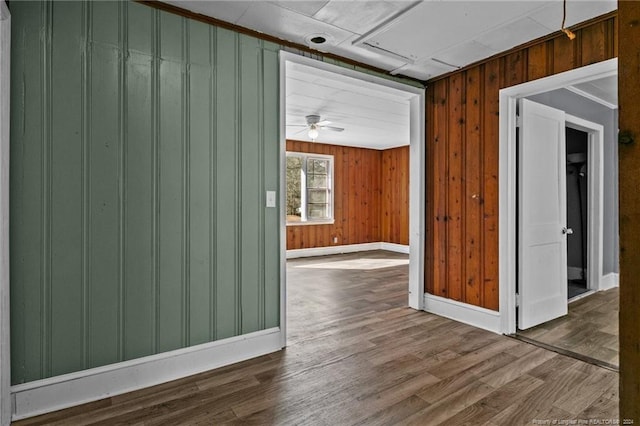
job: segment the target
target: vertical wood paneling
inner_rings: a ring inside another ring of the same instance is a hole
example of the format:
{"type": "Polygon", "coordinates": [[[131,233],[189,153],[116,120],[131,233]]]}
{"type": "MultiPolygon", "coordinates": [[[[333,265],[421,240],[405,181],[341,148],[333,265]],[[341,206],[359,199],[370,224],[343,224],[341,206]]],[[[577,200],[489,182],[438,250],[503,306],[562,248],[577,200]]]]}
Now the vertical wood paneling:
{"type": "MultiPolygon", "coordinates": [[[[279,190],[280,172],[279,168],[265,166],[280,163],[280,157],[279,118],[277,105],[279,105],[279,60],[278,53],[279,47],[275,44],[264,42],[262,64],[263,75],[262,94],[262,110],[263,118],[262,141],[264,158],[262,164],[264,190],[279,190]]],[[[280,325],[280,251],[274,249],[280,246],[280,232],[266,232],[269,227],[279,228],[280,218],[278,209],[270,208],[265,211],[263,225],[264,239],[262,243],[264,259],[264,329],[280,325]]]]}
{"type": "Polygon", "coordinates": [[[426,117],[427,181],[427,217],[425,289],[429,293],[450,298],[494,310],[499,309],[498,280],[498,207],[499,89],[508,87],[588,64],[613,58],[616,53],[616,18],[608,16],[576,30],[577,39],[570,41],[564,34],[513,50],[504,55],[428,83],[426,117]]]}
{"type": "Polygon", "coordinates": [[[532,80],[546,76],[549,74],[549,43],[539,43],[528,48],[528,69],[527,76],[529,80],[532,80]]]}
{"type": "Polygon", "coordinates": [[[158,153],[160,176],[158,184],[159,198],[159,274],[158,278],[159,330],[158,351],[162,352],[181,347],[182,343],[184,322],[183,317],[183,290],[185,284],[183,280],[183,236],[184,158],[184,142],[183,138],[184,126],[183,71],[182,19],[174,15],[162,14],[159,31],[160,54],[161,58],[159,73],[159,132],[158,153]]]}
{"type": "Polygon", "coordinates": [[[118,292],[119,276],[118,271],[119,253],[119,216],[118,205],[120,197],[118,182],[121,166],[119,162],[120,136],[120,124],[119,113],[121,106],[119,96],[120,73],[119,68],[119,29],[110,24],[119,20],[119,10],[104,3],[94,3],[92,7],[92,41],[90,55],[88,95],[89,127],[87,146],[88,226],[87,244],[90,249],[88,258],[89,334],[91,338],[88,356],[90,366],[103,365],[118,361],[118,322],[119,302],[118,292]]]}
{"type": "MultiPolygon", "coordinates": [[[[241,109],[240,113],[241,133],[242,137],[240,147],[241,192],[240,205],[244,206],[255,205],[259,206],[263,205],[263,185],[260,164],[260,146],[261,132],[259,118],[261,114],[262,104],[251,101],[259,98],[259,76],[262,59],[260,53],[260,41],[250,37],[242,35],[240,39],[240,101],[241,109]]],[[[254,332],[260,328],[260,320],[261,274],[263,270],[261,263],[260,242],[261,238],[260,219],[263,209],[250,209],[242,208],[240,212],[241,216],[241,302],[240,300],[242,333],[254,332]]]]}
{"type": "Polygon", "coordinates": [[[464,151],[464,169],[465,183],[464,187],[465,217],[463,233],[464,237],[464,293],[466,302],[476,305],[482,305],[482,290],[480,280],[482,274],[480,249],[482,241],[481,225],[482,175],[482,149],[480,133],[481,107],[481,70],[479,66],[466,72],[465,146],[464,151]]]}
{"type": "Polygon", "coordinates": [[[11,287],[11,359],[21,361],[11,363],[11,376],[23,378],[28,382],[43,377],[44,346],[41,337],[45,333],[43,286],[43,246],[41,238],[43,230],[44,199],[42,195],[44,179],[44,144],[42,130],[44,122],[44,99],[43,64],[41,60],[45,46],[40,40],[40,36],[45,4],[29,2],[12,11],[12,20],[25,23],[20,32],[13,32],[12,37],[13,46],[22,46],[25,50],[38,53],[11,61],[12,70],[11,105],[23,103],[24,107],[18,114],[13,108],[11,113],[10,176],[10,214],[11,218],[10,253],[21,253],[10,258],[11,280],[23,284],[11,287]],[[23,101],[28,98],[34,100],[28,104],[23,101]],[[27,317],[21,311],[30,312],[27,317]]]}
{"type": "Polygon", "coordinates": [[[483,196],[482,213],[483,217],[482,228],[482,267],[481,284],[483,295],[483,307],[495,310],[499,309],[498,284],[498,268],[499,248],[498,233],[499,219],[498,215],[499,201],[499,96],[501,68],[499,58],[485,63],[482,93],[482,150],[482,184],[483,196]]]}
{"type": "Polygon", "coordinates": [[[210,95],[212,88],[211,52],[209,43],[211,27],[202,23],[191,21],[189,25],[189,39],[206,41],[206,43],[189,43],[189,55],[190,63],[188,84],[189,96],[189,176],[189,228],[189,298],[188,302],[189,310],[189,344],[193,345],[209,341],[211,333],[210,309],[211,295],[211,276],[210,260],[213,253],[210,251],[211,225],[210,221],[211,187],[210,171],[213,166],[210,159],[211,128],[209,120],[210,109],[210,95]]]}
{"type": "Polygon", "coordinates": [[[553,61],[553,74],[569,70],[575,68],[577,63],[576,56],[578,49],[576,47],[582,37],[578,38],[581,32],[576,34],[577,37],[574,41],[565,36],[557,37],[553,40],[553,50],[554,54],[553,61]]]}
{"type": "Polygon", "coordinates": [[[449,131],[449,138],[447,146],[447,168],[445,173],[448,190],[446,194],[447,223],[448,229],[446,242],[447,246],[447,273],[448,279],[446,293],[449,298],[456,300],[464,300],[464,288],[462,284],[464,269],[463,255],[464,245],[463,237],[464,221],[463,213],[465,205],[463,196],[464,182],[463,166],[464,162],[465,108],[464,103],[465,89],[464,72],[453,77],[449,80],[448,97],[448,113],[450,122],[449,131]]]}
{"type": "Polygon", "coordinates": [[[607,36],[606,36],[608,27],[607,22],[599,22],[582,30],[580,39],[581,55],[581,65],[584,66],[605,60],[607,52],[607,36]]]}
{"type": "Polygon", "coordinates": [[[430,280],[433,294],[446,297],[447,281],[447,224],[448,220],[446,191],[447,185],[447,162],[448,128],[449,118],[447,102],[448,96],[448,83],[445,79],[434,84],[433,90],[433,116],[431,120],[427,116],[427,123],[433,123],[430,132],[433,136],[430,150],[433,164],[433,178],[426,181],[432,183],[432,193],[426,197],[432,200],[433,234],[432,238],[435,256],[431,256],[431,268],[427,268],[427,271],[433,270],[433,278],[430,280]]]}
{"type": "Polygon", "coordinates": [[[154,333],[156,325],[155,321],[154,248],[154,227],[149,215],[154,216],[154,190],[155,172],[153,164],[154,156],[154,110],[153,106],[154,58],[155,11],[136,3],[129,3],[128,35],[130,59],[127,64],[126,74],[127,78],[126,105],[127,103],[126,131],[129,141],[139,141],[125,145],[125,154],[128,160],[126,166],[126,189],[127,199],[125,251],[135,257],[135,261],[125,261],[124,321],[126,325],[124,339],[124,358],[130,359],[151,354],[155,351],[154,333]]]}
{"type": "MultiPolygon", "coordinates": [[[[216,40],[216,63],[217,67],[216,80],[216,152],[217,161],[216,168],[216,220],[216,244],[219,249],[216,253],[216,265],[226,265],[226,267],[217,269],[216,282],[221,283],[232,283],[237,281],[238,244],[237,237],[238,190],[237,167],[238,161],[237,142],[237,129],[235,125],[238,111],[237,90],[237,51],[238,35],[226,30],[218,29],[216,40]]],[[[236,287],[227,285],[218,285],[216,291],[216,339],[233,336],[237,333],[238,297],[236,287]]]]}
{"type": "Polygon", "coordinates": [[[14,38],[13,69],[19,77],[12,80],[11,188],[12,383],[17,384],[272,327],[279,324],[279,209],[264,209],[264,189],[277,190],[279,181],[278,130],[279,46],[163,12],[132,2],[25,2],[12,5],[14,38]]]}
{"type": "Polygon", "coordinates": [[[380,224],[381,241],[409,245],[409,146],[381,151],[382,158],[380,178],[381,186],[380,224]]]}
{"type": "Polygon", "coordinates": [[[52,14],[52,27],[68,27],[70,32],[52,32],[51,80],[50,140],[50,206],[51,246],[50,260],[51,282],[51,349],[51,375],[57,375],[73,371],[76,365],[83,365],[83,328],[82,245],[82,215],[82,140],[81,133],[82,123],[81,96],[76,86],[81,77],[81,47],[73,34],[82,32],[82,4],[65,2],[55,7],[52,14]],[[65,108],[55,108],[58,104],[65,108]]]}
{"type": "Polygon", "coordinates": [[[526,69],[527,71],[527,51],[517,51],[508,55],[503,58],[504,64],[502,79],[502,87],[508,87],[523,83],[527,80],[526,69]]]}

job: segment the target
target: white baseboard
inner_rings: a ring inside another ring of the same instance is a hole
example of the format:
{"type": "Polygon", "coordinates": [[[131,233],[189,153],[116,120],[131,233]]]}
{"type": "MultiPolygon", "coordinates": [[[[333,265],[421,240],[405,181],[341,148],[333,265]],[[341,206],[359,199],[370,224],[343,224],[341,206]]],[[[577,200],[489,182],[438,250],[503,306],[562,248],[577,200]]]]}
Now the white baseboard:
{"type": "Polygon", "coordinates": [[[340,254],[374,250],[385,250],[409,254],[409,246],[392,243],[382,242],[376,242],[372,243],[366,243],[312,248],[286,250],[286,258],[288,259],[319,256],[340,254]]]}
{"type": "Polygon", "coordinates": [[[277,351],[281,349],[282,335],[280,328],[269,329],[204,344],[96,368],[27,383],[11,387],[13,411],[12,420],[18,420],[90,402],[156,385],[203,372],[277,351]]]}
{"type": "Polygon", "coordinates": [[[409,254],[410,252],[410,247],[409,245],[405,245],[393,243],[385,242],[381,242],[381,249],[383,250],[400,253],[409,254]]]}
{"type": "Polygon", "coordinates": [[[619,286],[619,274],[617,273],[608,273],[610,274],[603,275],[600,283],[600,287],[599,290],[607,290],[619,286]]]}
{"type": "Polygon", "coordinates": [[[484,308],[433,295],[427,293],[424,296],[424,310],[431,313],[493,332],[498,334],[502,334],[500,313],[484,308]]]}

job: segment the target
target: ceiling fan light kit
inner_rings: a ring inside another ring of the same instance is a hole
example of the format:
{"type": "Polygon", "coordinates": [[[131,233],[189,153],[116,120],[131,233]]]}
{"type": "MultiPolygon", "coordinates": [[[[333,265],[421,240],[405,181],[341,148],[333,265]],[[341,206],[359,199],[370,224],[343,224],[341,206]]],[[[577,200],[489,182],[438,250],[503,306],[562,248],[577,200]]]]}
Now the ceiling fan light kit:
{"type": "Polygon", "coordinates": [[[307,134],[309,138],[313,143],[318,138],[320,130],[329,130],[339,132],[341,132],[345,129],[343,128],[332,126],[328,126],[332,122],[325,120],[321,120],[321,116],[316,114],[312,114],[305,117],[306,125],[289,124],[288,126],[297,127],[297,126],[304,127],[308,127],[308,131],[307,134]]]}
{"type": "Polygon", "coordinates": [[[316,124],[311,124],[308,132],[308,136],[314,143],[315,141],[319,134],[316,124]]]}

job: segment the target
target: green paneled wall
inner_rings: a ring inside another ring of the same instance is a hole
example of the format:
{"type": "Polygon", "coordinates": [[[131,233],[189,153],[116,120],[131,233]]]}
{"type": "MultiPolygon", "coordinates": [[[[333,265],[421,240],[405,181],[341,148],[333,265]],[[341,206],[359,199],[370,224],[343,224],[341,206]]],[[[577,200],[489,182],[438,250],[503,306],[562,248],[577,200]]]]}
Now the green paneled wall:
{"type": "Polygon", "coordinates": [[[278,54],[279,46],[134,3],[116,2],[12,2],[11,197],[11,336],[12,383],[17,384],[279,326],[279,210],[264,208],[265,190],[279,189],[279,87],[278,54]]]}

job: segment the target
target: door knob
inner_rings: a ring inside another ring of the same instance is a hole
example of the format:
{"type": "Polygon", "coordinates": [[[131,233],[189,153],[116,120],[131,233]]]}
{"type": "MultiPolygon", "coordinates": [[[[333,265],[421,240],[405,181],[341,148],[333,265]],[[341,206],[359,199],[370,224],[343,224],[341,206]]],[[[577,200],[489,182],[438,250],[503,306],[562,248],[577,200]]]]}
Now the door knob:
{"type": "Polygon", "coordinates": [[[562,233],[565,234],[569,235],[573,234],[573,230],[574,229],[570,228],[563,227],[562,229],[562,233]]]}

